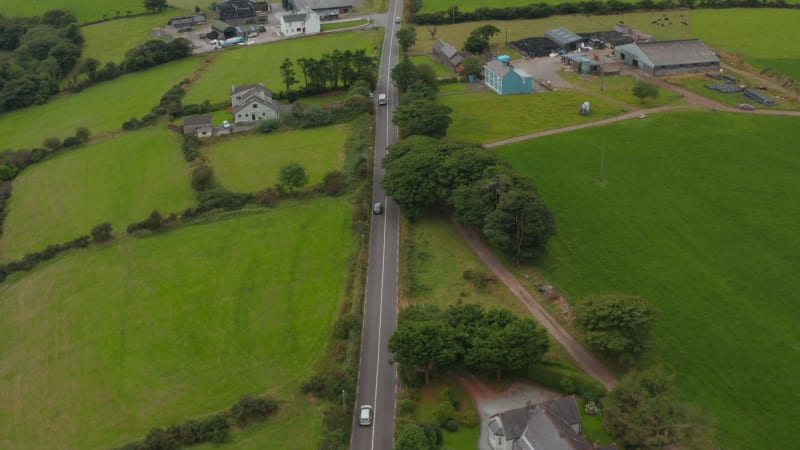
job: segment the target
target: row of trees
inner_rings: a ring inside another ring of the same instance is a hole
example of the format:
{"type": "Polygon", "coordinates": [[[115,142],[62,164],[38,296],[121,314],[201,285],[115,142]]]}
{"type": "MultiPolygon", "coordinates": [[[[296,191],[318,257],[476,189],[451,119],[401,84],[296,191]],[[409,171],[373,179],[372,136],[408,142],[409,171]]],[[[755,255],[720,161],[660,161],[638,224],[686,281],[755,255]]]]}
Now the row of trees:
{"type": "Polygon", "coordinates": [[[388,347],[393,354],[393,360],[404,366],[424,374],[426,384],[430,382],[430,374],[436,370],[456,366],[493,372],[499,381],[504,371],[524,369],[538,363],[550,347],[546,332],[538,326],[532,318],[520,318],[507,310],[499,309],[484,310],[479,305],[461,303],[442,310],[431,304],[414,304],[400,313],[397,329],[390,339],[388,347]]]}
{"type": "Polygon", "coordinates": [[[12,52],[11,58],[0,63],[0,112],[22,108],[35,104],[43,103],[59,90],[60,81],[68,75],[81,57],[84,40],[76,18],[72,13],[64,10],[50,10],[41,17],[17,18],[0,17],[0,50],[12,52]]]}
{"type": "Polygon", "coordinates": [[[641,0],[634,2],[627,2],[619,0],[594,0],[579,2],[570,2],[554,4],[542,3],[533,3],[523,6],[512,6],[500,8],[481,7],[471,11],[462,11],[455,4],[446,10],[429,13],[419,13],[425,0],[410,0],[409,9],[411,20],[417,24],[429,24],[433,25],[458,23],[472,21],[499,20],[532,19],[548,17],[555,15],[587,14],[606,15],[638,10],[667,10],[681,8],[693,8],[698,6],[705,8],[765,7],[778,8],[796,8],[797,4],[791,4],[785,0],[701,0],[698,4],[697,0],[641,0]]]}
{"type": "Polygon", "coordinates": [[[376,63],[374,57],[368,55],[364,49],[342,51],[337,49],[329,53],[324,53],[319,59],[302,57],[294,60],[287,58],[283,61],[279,68],[282,80],[288,93],[294,85],[302,85],[298,91],[302,94],[309,94],[349,87],[358,80],[366,81],[370,86],[374,86],[376,81],[376,63]]]}
{"type": "Polygon", "coordinates": [[[473,144],[439,142],[428,137],[413,136],[390,147],[388,156],[382,162],[387,171],[382,184],[387,193],[401,206],[407,217],[413,219],[428,207],[440,207],[450,211],[457,222],[478,227],[491,244],[518,260],[531,261],[543,255],[547,240],[556,233],[553,215],[540,198],[532,181],[522,176],[495,154],[473,144]]]}

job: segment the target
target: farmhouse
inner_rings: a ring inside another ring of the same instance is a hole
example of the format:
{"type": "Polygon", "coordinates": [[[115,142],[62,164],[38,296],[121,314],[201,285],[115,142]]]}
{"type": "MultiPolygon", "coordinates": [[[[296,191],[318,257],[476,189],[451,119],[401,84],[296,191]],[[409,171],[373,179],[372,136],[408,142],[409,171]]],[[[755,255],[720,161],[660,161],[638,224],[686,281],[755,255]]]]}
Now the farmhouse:
{"type": "MultiPolygon", "coordinates": [[[[582,422],[575,397],[571,396],[560,399],[510,410],[493,415],[488,424],[489,429],[488,440],[493,450],[595,450],[582,432],[582,422]]],[[[616,445],[601,447],[607,450],[616,449],[616,445]]]]}
{"type": "Polygon", "coordinates": [[[511,65],[507,55],[502,55],[490,61],[484,66],[485,76],[484,83],[500,95],[519,93],[531,93],[533,90],[533,77],[526,72],[511,65]]]}
{"type": "Polygon", "coordinates": [[[720,61],[713,51],[706,46],[698,39],[647,42],[627,44],[616,47],[615,52],[619,59],[627,64],[640,69],[645,72],[656,76],[683,73],[705,71],[719,69],[720,61]]]}
{"type": "Polygon", "coordinates": [[[545,32],[545,37],[552,41],[563,50],[567,52],[576,50],[579,44],[583,42],[584,38],[562,27],[559,27],[545,32]]]}
{"type": "Polygon", "coordinates": [[[216,8],[219,20],[232,25],[237,25],[249,23],[254,23],[257,15],[255,6],[251,0],[227,0],[216,4],[216,8]]]}
{"type": "Polygon", "coordinates": [[[194,134],[200,138],[208,138],[212,137],[213,131],[212,116],[208,114],[196,115],[185,116],[183,119],[183,134],[194,134]]]}
{"type": "Polygon", "coordinates": [[[284,9],[291,9],[295,11],[310,10],[316,12],[322,19],[336,17],[340,14],[347,14],[353,10],[353,0],[284,0],[284,9]]]}
{"type": "Polygon", "coordinates": [[[316,34],[321,32],[320,16],[312,10],[302,10],[296,13],[288,13],[280,16],[280,24],[281,34],[287,37],[306,34],[316,34]]]}
{"type": "Polygon", "coordinates": [[[273,100],[271,91],[262,85],[262,83],[237,86],[231,85],[231,100],[232,110],[234,117],[234,123],[238,124],[255,122],[265,119],[277,118],[279,114],[278,104],[273,100]]]}
{"type": "Polygon", "coordinates": [[[457,71],[457,69],[464,59],[464,55],[453,46],[440,39],[433,45],[432,52],[434,57],[452,70],[457,71]]]}

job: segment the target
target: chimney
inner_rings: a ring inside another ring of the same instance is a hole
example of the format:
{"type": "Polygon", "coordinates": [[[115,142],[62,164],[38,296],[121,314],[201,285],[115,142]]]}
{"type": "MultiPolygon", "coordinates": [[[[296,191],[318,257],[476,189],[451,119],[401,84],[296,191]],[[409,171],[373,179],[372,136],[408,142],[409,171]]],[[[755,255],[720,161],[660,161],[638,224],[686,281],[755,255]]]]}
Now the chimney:
{"type": "Polygon", "coordinates": [[[235,90],[236,87],[235,84],[232,83],[231,88],[231,94],[233,94],[235,90]]]}

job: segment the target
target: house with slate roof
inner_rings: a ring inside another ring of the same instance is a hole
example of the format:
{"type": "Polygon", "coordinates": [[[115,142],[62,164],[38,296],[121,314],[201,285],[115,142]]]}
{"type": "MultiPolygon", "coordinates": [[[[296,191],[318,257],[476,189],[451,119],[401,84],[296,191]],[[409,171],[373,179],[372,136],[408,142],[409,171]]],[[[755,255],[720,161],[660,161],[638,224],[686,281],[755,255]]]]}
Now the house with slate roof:
{"type": "Polygon", "coordinates": [[[260,120],[275,118],[279,117],[279,108],[277,102],[273,100],[271,91],[265,87],[260,82],[256,84],[249,84],[240,86],[232,85],[231,90],[231,102],[234,119],[234,123],[239,124],[255,123],[260,120]]]}
{"type": "Polygon", "coordinates": [[[432,52],[434,57],[454,71],[458,71],[457,69],[465,59],[463,53],[448,43],[440,39],[433,45],[432,52]]]}
{"type": "MultiPolygon", "coordinates": [[[[597,450],[588,440],[582,432],[582,421],[575,397],[571,396],[560,399],[506,411],[491,416],[489,423],[488,441],[493,450],[597,450]]],[[[601,447],[606,450],[616,450],[616,445],[601,447]]]]}
{"type": "Polygon", "coordinates": [[[182,129],[184,134],[194,134],[199,138],[210,138],[213,134],[212,115],[208,114],[201,115],[192,115],[183,117],[183,125],[182,129]]]}
{"type": "Polygon", "coordinates": [[[501,95],[520,93],[529,93],[533,92],[533,77],[526,72],[513,66],[510,62],[510,58],[506,55],[502,55],[486,63],[484,67],[484,83],[490,88],[501,95]]]}
{"type": "Polygon", "coordinates": [[[698,39],[686,39],[681,40],[645,42],[616,46],[615,51],[616,56],[625,63],[655,76],[705,71],[717,71],[720,66],[720,61],[716,54],[698,39]]]}
{"type": "Polygon", "coordinates": [[[320,16],[312,10],[302,10],[296,13],[288,13],[280,16],[280,24],[281,34],[286,37],[308,34],[316,34],[321,32],[321,27],[320,16]]]}

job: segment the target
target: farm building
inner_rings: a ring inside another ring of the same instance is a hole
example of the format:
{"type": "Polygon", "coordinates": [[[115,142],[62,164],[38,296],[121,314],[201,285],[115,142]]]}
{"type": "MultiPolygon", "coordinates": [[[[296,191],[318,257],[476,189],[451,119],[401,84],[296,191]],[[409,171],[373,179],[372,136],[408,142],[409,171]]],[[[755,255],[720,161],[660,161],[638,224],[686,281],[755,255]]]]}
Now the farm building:
{"type": "Polygon", "coordinates": [[[713,51],[707,47],[698,39],[663,41],[636,43],[618,46],[615,51],[618,58],[628,65],[639,68],[645,72],[656,76],[683,73],[712,70],[719,69],[720,61],[713,51]]]}
{"type": "Polygon", "coordinates": [[[545,37],[551,40],[563,50],[568,52],[576,50],[583,41],[584,39],[580,36],[562,27],[559,27],[545,32],[545,37]]]}
{"type": "Polygon", "coordinates": [[[307,10],[303,10],[296,13],[288,13],[280,16],[280,24],[281,34],[287,37],[306,34],[315,34],[320,33],[321,29],[320,18],[318,14],[313,11],[307,10]]]}
{"type": "Polygon", "coordinates": [[[599,62],[582,53],[577,53],[575,54],[569,54],[561,56],[562,63],[568,65],[576,71],[582,73],[588,73],[597,72],[600,70],[600,66],[599,62]]]}
{"type": "Polygon", "coordinates": [[[251,0],[227,0],[216,4],[216,10],[218,14],[218,19],[232,25],[239,25],[249,23],[255,23],[257,14],[255,6],[251,0]]]}
{"type": "Polygon", "coordinates": [[[291,9],[295,11],[308,10],[315,11],[322,19],[336,17],[340,14],[347,14],[353,10],[353,0],[284,0],[284,9],[291,9]]]}
{"type": "Polygon", "coordinates": [[[187,27],[193,27],[193,26],[205,24],[206,20],[206,16],[204,12],[193,15],[185,16],[179,16],[173,17],[169,20],[169,24],[177,29],[187,27]]]}
{"type": "Polygon", "coordinates": [[[433,45],[432,52],[433,56],[442,63],[449,67],[450,69],[455,71],[459,65],[463,62],[464,58],[463,54],[453,46],[440,39],[433,45]]]}
{"type": "Polygon", "coordinates": [[[261,83],[238,86],[231,85],[231,102],[234,118],[234,123],[251,123],[266,119],[277,118],[279,114],[279,108],[277,102],[273,100],[271,91],[265,87],[261,83]]]}
{"type": "Polygon", "coordinates": [[[212,117],[210,114],[196,115],[185,116],[183,119],[183,134],[196,134],[197,137],[202,138],[207,138],[211,137],[213,132],[212,117]]]}
{"type": "Polygon", "coordinates": [[[490,61],[484,66],[485,76],[484,83],[493,90],[501,95],[520,93],[531,93],[533,90],[533,77],[526,72],[515,67],[511,64],[507,55],[502,55],[490,61]]]}

